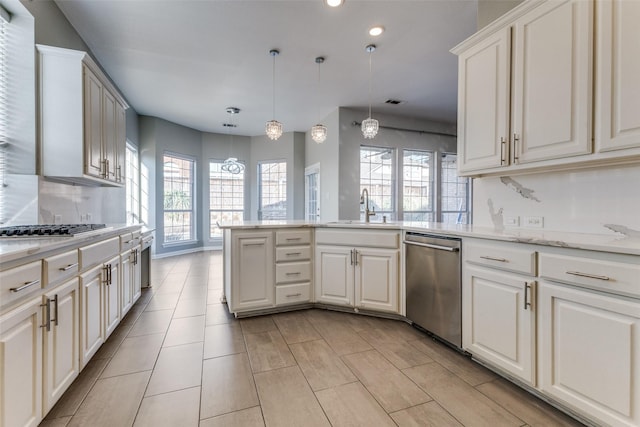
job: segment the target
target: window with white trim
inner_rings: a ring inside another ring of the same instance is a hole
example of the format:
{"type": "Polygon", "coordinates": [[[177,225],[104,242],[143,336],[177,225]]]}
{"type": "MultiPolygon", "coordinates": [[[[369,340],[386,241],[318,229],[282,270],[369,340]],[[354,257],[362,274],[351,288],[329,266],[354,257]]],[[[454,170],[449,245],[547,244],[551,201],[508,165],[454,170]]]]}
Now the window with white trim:
{"type": "Polygon", "coordinates": [[[406,221],[433,221],[434,211],[433,180],[433,153],[428,151],[408,150],[403,150],[403,164],[402,199],[403,219],[406,221]]]}
{"type": "Polygon", "coordinates": [[[224,161],[218,160],[213,160],[209,162],[209,198],[210,238],[217,239],[222,237],[221,231],[216,224],[218,222],[227,222],[242,221],[244,218],[244,190],[245,180],[244,170],[235,173],[223,170],[224,161]]]}
{"type": "Polygon", "coordinates": [[[163,160],[163,231],[165,244],[195,241],[195,160],[178,155],[165,153],[163,160]]]}
{"type": "Polygon", "coordinates": [[[140,215],[140,175],[138,151],[135,147],[128,143],[126,145],[125,161],[126,193],[126,214],[127,222],[134,223],[142,222],[140,215]]]}
{"type": "Polygon", "coordinates": [[[258,220],[278,220],[287,218],[287,181],[286,162],[260,162],[258,166],[259,209],[258,216],[258,220]]]}
{"type": "MultiPolygon", "coordinates": [[[[394,160],[395,156],[395,149],[391,148],[385,148],[361,146],[360,151],[360,194],[366,187],[369,197],[369,209],[376,212],[376,219],[381,219],[384,214],[391,220],[396,219],[396,205],[395,164],[394,160]]],[[[360,219],[364,220],[365,205],[361,203],[360,208],[360,219]]]]}
{"type": "Polygon", "coordinates": [[[466,177],[459,177],[457,173],[457,154],[451,153],[443,153],[440,160],[441,180],[440,200],[441,202],[441,222],[456,224],[469,224],[469,219],[470,178],[466,177]]]}

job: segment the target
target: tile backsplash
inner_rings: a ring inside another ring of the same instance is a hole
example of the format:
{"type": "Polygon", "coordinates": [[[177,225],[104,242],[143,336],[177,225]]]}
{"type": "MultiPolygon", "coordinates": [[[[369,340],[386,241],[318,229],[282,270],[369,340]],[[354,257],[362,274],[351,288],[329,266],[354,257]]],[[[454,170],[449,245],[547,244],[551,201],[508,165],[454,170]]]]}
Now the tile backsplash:
{"type": "Polygon", "coordinates": [[[636,235],[640,230],[640,166],[633,165],[571,171],[483,178],[475,178],[473,186],[473,221],[475,225],[506,229],[518,227],[523,228],[536,228],[540,226],[547,231],[564,231],[603,234],[636,235]]]}

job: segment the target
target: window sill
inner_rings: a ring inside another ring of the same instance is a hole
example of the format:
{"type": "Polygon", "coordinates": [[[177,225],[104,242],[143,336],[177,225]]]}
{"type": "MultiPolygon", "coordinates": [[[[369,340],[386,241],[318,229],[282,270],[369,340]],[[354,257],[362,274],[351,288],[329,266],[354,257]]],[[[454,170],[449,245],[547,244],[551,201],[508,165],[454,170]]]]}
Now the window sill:
{"type": "Polygon", "coordinates": [[[199,241],[197,240],[184,240],[186,241],[167,242],[163,242],[162,245],[163,248],[168,247],[176,247],[180,246],[191,245],[199,243],[199,241]]]}

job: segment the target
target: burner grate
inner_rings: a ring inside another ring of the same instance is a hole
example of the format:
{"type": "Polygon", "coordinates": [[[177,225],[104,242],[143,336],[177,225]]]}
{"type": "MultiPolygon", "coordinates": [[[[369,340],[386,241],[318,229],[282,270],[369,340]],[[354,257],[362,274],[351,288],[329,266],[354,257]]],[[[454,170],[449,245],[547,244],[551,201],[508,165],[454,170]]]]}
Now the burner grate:
{"type": "Polygon", "coordinates": [[[105,228],[106,224],[42,224],[38,225],[26,225],[6,227],[0,228],[0,237],[37,237],[60,236],[71,236],[86,232],[92,231],[105,228]]]}

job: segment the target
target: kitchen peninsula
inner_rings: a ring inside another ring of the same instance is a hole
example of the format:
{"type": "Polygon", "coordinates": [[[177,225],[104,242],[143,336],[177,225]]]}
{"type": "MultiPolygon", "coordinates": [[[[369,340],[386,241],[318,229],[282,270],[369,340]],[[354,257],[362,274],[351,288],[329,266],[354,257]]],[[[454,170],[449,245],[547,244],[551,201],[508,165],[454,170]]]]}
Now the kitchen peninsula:
{"type": "Polygon", "coordinates": [[[496,230],[485,227],[408,222],[370,223],[343,221],[312,223],[301,221],[247,222],[219,225],[224,231],[224,287],[229,310],[239,317],[312,307],[320,307],[406,320],[404,251],[401,243],[406,232],[418,232],[462,238],[462,349],[476,360],[537,395],[548,399],[586,422],[616,425],[637,425],[639,415],[631,410],[640,404],[640,382],[634,380],[640,367],[640,353],[635,345],[640,339],[640,240],[634,236],[517,230],[496,230]],[[604,379],[594,374],[605,366],[614,367],[604,379]]]}

